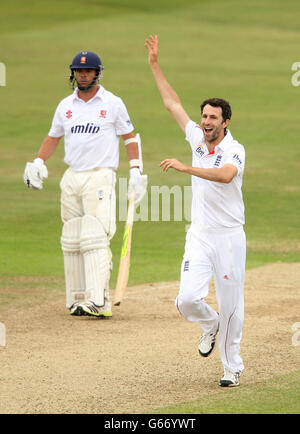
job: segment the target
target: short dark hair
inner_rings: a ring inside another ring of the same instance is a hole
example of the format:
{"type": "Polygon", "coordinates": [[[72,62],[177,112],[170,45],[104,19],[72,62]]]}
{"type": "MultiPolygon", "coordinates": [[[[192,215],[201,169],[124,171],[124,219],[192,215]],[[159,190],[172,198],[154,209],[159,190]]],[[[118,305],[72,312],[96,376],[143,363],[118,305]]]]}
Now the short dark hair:
{"type": "Polygon", "coordinates": [[[219,98],[208,98],[210,99],[206,99],[201,105],[201,115],[203,112],[204,107],[208,104],[214,107],[219,107],[222,109],[222,113],[223,121],[230,120],[232,115],[232,113],[230,105],[226,100],[219,98]]]}

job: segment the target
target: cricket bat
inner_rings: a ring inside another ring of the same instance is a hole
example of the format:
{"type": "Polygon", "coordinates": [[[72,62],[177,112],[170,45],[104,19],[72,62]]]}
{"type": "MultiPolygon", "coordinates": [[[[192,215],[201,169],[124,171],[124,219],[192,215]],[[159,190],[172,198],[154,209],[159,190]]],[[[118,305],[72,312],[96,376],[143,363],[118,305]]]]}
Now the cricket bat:
{"type": "Polygon", "coordinates": [[[134,194],[130,196],[128,205],[127,218],[124,231],[123,238],[120,261],[116,286],[114,298],[114,305],[116,306],[120,305],[124,295],[127,285],[129,277],[130,261],[131,245],[133,224],[134,220],[135,198],[134,194]]]}

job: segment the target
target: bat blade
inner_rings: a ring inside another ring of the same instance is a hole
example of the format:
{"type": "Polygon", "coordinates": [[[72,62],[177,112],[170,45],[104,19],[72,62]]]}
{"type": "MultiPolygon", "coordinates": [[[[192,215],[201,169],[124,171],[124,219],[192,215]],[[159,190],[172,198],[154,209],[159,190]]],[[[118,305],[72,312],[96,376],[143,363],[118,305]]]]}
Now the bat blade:
{"type": "Polygon", "coordinates": [[[116,286],[114,298],[114,305],[116,306],[120,305],[124,295],[127,285],[129,277],[130,263],[131,245],[133,224],[134,218],[134,205],[135,199],[133,194],[129,200],[127,216],[127,219],[123,236],[123,240],[122,244],[120,261],[116,286]]]}

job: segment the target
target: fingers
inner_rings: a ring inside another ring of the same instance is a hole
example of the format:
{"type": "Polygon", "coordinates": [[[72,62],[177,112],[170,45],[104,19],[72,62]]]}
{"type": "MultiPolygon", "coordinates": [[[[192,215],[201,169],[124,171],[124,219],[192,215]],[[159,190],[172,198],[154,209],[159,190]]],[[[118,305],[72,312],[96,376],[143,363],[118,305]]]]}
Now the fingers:
{"type": "Polygon", "coordinates": [[[149,39],[146,39],[145,46],[145,47],[149,49],[153,49],[155,46],[155,49],[158,45],[158,38],[156,34],[154,37],[151,35],[150,34],[149,39]]]}
{"type": "Polygon", "coordinates": [[[168,168],[172,168],[173,160],[174,159],[165,159],[167,160],[163,160],[160,164],[160,167],[164,166],[163,167],[163,172],[166,172],[170,169],[168,168]]]}
{"type": "Polygon", "coordinates": [[[163,167],[163,171],[166,172],[171,168],[176,170],[177,171],[181,172],[185,172],[187,168],[186,166],[181,163],[181,162],[174,158],[172,158],[170,159],[163,160],[160,164],[160,167],[163,167]]]}
{"type": "Polygon", "coordinates": [[[158,40],[157,36],[156,34],[154,38],[152,35],[149,35],[149,39],[146,39],[146,42],[150,44],[156,43],[158,40]]]}

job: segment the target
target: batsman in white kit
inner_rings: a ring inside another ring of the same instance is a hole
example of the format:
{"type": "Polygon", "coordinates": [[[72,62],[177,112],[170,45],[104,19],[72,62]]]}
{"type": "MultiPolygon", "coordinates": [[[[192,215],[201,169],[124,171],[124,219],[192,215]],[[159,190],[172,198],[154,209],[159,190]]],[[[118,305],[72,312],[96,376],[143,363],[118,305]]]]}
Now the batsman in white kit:
{"type": "Polygon", "coordinates": [[[244,206],[241,188],[245,162],[245,151],[243,146],[234,139],[227,128],[231,118],[231,109],[228,102],[219,98],[211,98],[204,101],[201,106],[201,126],[192,121],[183,108],[179,97],[167,81],[158,63],[158,38],[151,36],[146,41],[149,64],[164,104],[185,134],[192,151],[192,166],[188,166],[173,158],[162,161],[161,166],[166,173],[171,168],[192,176],[192,206],[191,225],[186,236],[185,250],[181,268],[180,289],[175,303],[179,312],[188,320],[199,324],[203,332],[198,347],[199,354],[204,357],[209,356],[214,349],[217,335],[220,355],[224,371],[223,376],[219,382],[220,386],[238,386],[240,374],[245,369],[240,354],[240,346],[244,316],[244,284],[246,253],[246,240],[244,230],[244,206]],[[214,277],[219,313],[204,301],[208,294],[210,281],[214,277]]]}
{"type": "Polygon", "coordinates": [[[65,172],[60,183],[61,191],[61,216],[63,224],[61,243],[64,259],[66,290],[66,305],[72,315],[78,316],[87,315],[102,318],[112,317],[112,305],[109,292],[109,284],[112,265],[112,254],[110,248],[110,241],[116,232],[116,196],[115,192],[116,174],[119,164],[119,139],[123,138],[127,153],[130,169],[128,196],[135,195],[135,204],[139,203],[146,192],[147,184],[147,175],[142,175],[142,160],[140,136],[136,135],[126,107],[121,98],[108,91],[99,83],[102,77],[103,66],[98,54],[88,51],[82,51],[75,56],[70,67],[70,76],[69,80],[74,92],[59,103],[55,112],[50,130],[33,162],[25,164],[24,181],[28,187],[40,190],[43,186],[43,181],[49,176],[45,163],[56,149],[62,137],[64,137],[65,162],[69,167],[65,172]]]}

